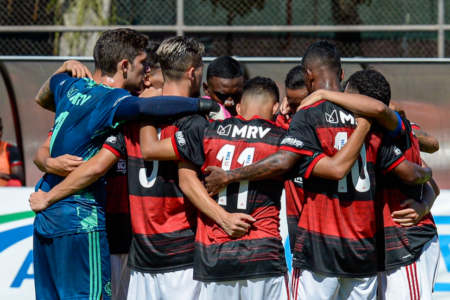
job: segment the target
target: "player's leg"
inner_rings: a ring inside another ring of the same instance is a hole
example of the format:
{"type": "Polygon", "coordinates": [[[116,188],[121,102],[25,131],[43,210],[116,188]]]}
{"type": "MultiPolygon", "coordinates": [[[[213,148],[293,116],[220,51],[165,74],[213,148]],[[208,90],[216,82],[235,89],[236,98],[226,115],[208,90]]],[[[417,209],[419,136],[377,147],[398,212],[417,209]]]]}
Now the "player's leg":
{"type": "Polygon", "coordinates": [[[284,276],[272,277],[256,279],[247,280],[246,285],[242,285],[241,290],[241,299],[246,300],[272,300],[270,299],[288,300],[292,299],[289,287],[289,281],[288,276],[286,273],[284,276]]]}
{"type": "Polygon", "coordinates": [[[127,267],[128,258],[128,254],[111,254],[110,258],[111,262],[111,296],[112,300],[120,300],[127,299],[128,288],[130,280],[131,269],[127,267]]]}
{"type": "Polygon", "coordinates": [[[359,299],[375,300],[377,295],[377,276],[362,278],[340,278],[339,283],[340,281],[340,286],[338,295],[337,299],[340,300],[361,300],[359,299]]]}
{"type": "Polygon", "coordinates": [[[54,239],[55,249],[55,255],[57,266],[57,274],[55,281],[60,299],[99,299],[108,300],[111,296],[110,267],[109,250],[105,231],[99,232],[95,232],[62,236],[54,239]]]}
{"type": "Polygon", "coordinates": [[[336,299],[339,289],[339,279],[336,277],[329,277],[313,272],[306,270],[301,270],[297,268],[294,268],[292,282],[292,292],[294,300],[307,299],[315,299],[320,300],[324,299],[331,300],[336,299]]]}
{"type": "Polygon", "coordinates": [[[33,258],[34,272],[35,288],[36,300],[59,300],[56,287],[53,278],[54,270],[50,267],[55,264],[48,260],[52,260],[54,251],[53,247],[53,243],[51,238],[46,238],[42,237],[35,233],[34,232],[33,239],[33,258]]]}
{"type": "Polygon", "coordinates": [[[439,259],[439,255],[440,251],[437,237],[435,237],[424,246],[422,253],[418,260],[409,265],[379,273],[378,276],[379,280],[378,287],[378,296],[379,300],[390,299],[408,300],[413,299],[432,299],[432,293],[436,275],[439,259]]]}
{"type": "Polygon", "coordinates": [[[183,270],[163,273],[150,274],[132,271],[128,294],[128,300],[138,300],[142,299],[153,300],[153,299],[164,300],[180,299],[187,300],[196,300],[199,298],[201,287],[200,282],[193,280],[193,268],[183,270]]]}

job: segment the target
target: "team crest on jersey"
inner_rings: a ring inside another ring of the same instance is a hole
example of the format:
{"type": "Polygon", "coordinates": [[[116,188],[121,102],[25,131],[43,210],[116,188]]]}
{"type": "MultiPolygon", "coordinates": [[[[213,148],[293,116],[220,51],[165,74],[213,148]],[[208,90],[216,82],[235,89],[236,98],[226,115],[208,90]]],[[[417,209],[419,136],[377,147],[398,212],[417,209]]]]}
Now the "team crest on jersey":
{"type": "Polygon", "coordinates": [[[333,111],[331,114],[325,113],[325,117],[326,121],[333,124],[337,124],[338,122],[337,112],[338,111],[334,110],[333,111]]]}
{"type": "Polygon", "coordinates": [[[78,91],[79,90],[74,88],[76,87],[73,87],[68,91],[67,96],[68,98],[72,98],[78,91]]]}
{"type": "Polygon", "coordinates": [[[229,125],[228,125],[224,127],[221,125],[219,125],[217,132],[219,135],[224,136],[228,136],[230,133],[232,126],[230,123],[229,125]]]}
{"type": "Polygon", "coordinates": [[[297,139],[290,137],[286,137],[282,140],[281,144],[283,145],[284,144],[291,146],[293,146],[299,148],[303,147],[304,143],[301,141],[297,139]]]}
{"type": "Polygon", "coordinates": [[[106,142],[112,143],[112,144],[116,143],[117,139],[115,136],[111,136],[107,138],[106,142]]]}
{"type": "Polygon", "coordinates": [[[179,131],[175,133],[175,136],[177,140],[179,145],[182,146],[186,145],[186,142],[184,137],[183,132],[179,131]]]}

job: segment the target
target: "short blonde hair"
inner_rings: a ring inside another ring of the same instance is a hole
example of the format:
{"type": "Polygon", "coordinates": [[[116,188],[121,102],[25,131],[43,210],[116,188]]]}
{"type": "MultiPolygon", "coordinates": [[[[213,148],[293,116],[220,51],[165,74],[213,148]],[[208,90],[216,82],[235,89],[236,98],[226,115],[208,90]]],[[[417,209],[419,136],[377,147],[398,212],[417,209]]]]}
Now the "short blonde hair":
{"type": "Polygon", "coordinates": [[[188,38],[183,36],[176,36],[171,38],[164,40],[159,47],[157,51],[162,72],[165,80],[172,80],[176,81],[180,80],[185,72],[191,67],[198,68],[203,64],[202,57],[204,53],[204,45],[198,42],[192,38],[188,38]]]}

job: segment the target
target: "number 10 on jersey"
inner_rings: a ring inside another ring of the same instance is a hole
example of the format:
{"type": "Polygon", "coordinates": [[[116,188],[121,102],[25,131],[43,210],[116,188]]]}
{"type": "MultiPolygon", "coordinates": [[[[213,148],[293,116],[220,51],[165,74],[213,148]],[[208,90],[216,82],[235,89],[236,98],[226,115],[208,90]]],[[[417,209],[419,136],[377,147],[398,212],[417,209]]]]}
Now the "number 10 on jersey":
{"type": "MultiPolygon", "coordinates": [[[[226,144],[221,148],[216,157],[220,161],[222,161],[222,165],[221,168],[226,171],[230,170],[235,151],[235,145],[226,144]]],[[[240,182],[237,206],[238,209],[247,209],[247,198],[248,194],[249,180],[240,182]]],[[[237,159],[237,163],[243,166],[249,165],[253,163],[255,148],[250,147],[244,149],[237,159]]],[[[219,193],[218,204],[223,205],[227,205],[227,188],[225,188],[219,193]]]]}

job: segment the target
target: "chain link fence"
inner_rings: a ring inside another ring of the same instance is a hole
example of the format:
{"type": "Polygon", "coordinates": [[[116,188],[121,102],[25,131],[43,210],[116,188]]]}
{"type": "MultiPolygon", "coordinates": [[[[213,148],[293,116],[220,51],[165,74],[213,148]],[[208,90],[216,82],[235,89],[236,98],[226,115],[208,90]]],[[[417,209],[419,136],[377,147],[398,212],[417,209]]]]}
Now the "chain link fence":
{"type": "Polygon", "coordinates": [[[319,39],[326,39],[336,42],[344,57],[427,57],[450,56],[450,1],[437,0],[248,0],[72,0],[0,0],[0,55],[91,55],[94,44],[99,35],[110,26],[132,27],[148,34],[152,40],[159,41],[176,34],[182,34],[194,37],[205,44],[206,56],[228,55],[247,56],[301,56],[310,44],[319,39]]]}

